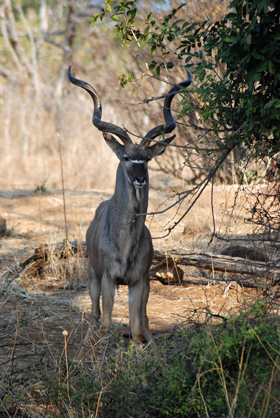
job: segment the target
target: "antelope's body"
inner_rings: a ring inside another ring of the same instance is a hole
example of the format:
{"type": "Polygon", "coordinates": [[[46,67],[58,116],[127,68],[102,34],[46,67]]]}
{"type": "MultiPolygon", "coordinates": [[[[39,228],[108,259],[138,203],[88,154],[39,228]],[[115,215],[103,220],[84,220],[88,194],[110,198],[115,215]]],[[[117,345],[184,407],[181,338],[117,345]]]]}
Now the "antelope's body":
{"type": "MultiPolygon", "coordinates": [[[[153,351],[157,351],[148,323],[146,309],[149,293],[149,272],[153,257],[153,246],[149,230],[145,225],[145,221],[148,204],[149,181],[148,176],[148,162],[154,157],[163,153],[167,145],[173,140],[174,136],[150,145],[151,141],[158,136],[171,132],[177,126],[170,110],[171,101],[176,93],[183,87],[187,87],[191,82],[191,75],[188,80],[173,88],[166,97],[164,111],[165,125],[159,125],[147,133],[140,144],[134,144],[125,130],[113,124],[101,121],[102,106],[95,89],[87,83],[73,77],[69,66],[68,74],[69,80],[74,84],[85,89],[91,95],[94,104],[93,123],[103,133],[104,139],[120,160],[116,175],[115,192],[111,199],[101,203],[97,210],[93,220],[87,231],[86,238],[88,250],[88,272],[89,290],[92,302],[92,318],[97,323],[100,318],[100,296],[102,292],[102,326],[109,329],[111,322],[116,284],[127,284],[129,288],[129,306],[131,331],[133,338],[137,345],[142,344],[142,334],[153,351]],[[112,134],[116,135],[123,142],[121,144],[112,134]]],[[[90,328],[85,339],[90,336],[90,328]]]]}

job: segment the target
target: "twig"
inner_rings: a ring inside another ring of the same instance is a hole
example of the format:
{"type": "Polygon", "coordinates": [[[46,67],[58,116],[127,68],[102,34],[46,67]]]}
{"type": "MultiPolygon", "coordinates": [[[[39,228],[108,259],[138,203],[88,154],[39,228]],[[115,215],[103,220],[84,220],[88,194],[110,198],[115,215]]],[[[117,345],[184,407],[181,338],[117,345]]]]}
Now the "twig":
{"type": "Polygon", "coordinates": [[[6,281],[6,285],[4,285],[2,290],[0,294],[0,296],[2,296],[6,290],[15,279],[21,274],[25,267],[25,265],[23,265],[23,267],[18,271],[17,271],[15,275],[12,279],[8,280],[8,278],[11,272],[8,272],[5,279],[3,280],[6,281]]]}
{"type": "Polygon", "coordinates": [[[212,243],[216,230],[215,219],[214,210],[213,197],[214,181],[214,175],[212,179],[211,192],[211,209],[213,224],[213,230],[210,241],[209,241],[208,245],[212,243]]]}
{"type": "Polygon", "coordinates": [[[13,360],[13,358],[15,351],[16,343],[18,334],[19,324],[18,317],[17,319],[17,323],[15,335],[13,347],[11,355],[9,361],[9,363],[4,374],[1,384],[3,385],[5,378],[8,372],[8,370],[13,360]]]}
{"type": "Polygon", "coordinates": [[[61,177],[62,185],[63,199],[64,213],[65,231],[65,237],[67,243],[68,241],[68,236],[67,217],[66,210],[65,191],[64,183],[63,166],[62,154],[61,145],[61,140],[60,135],[61,134],[57,133],[59,145],[60,164],[61,170],[61,177]]]}

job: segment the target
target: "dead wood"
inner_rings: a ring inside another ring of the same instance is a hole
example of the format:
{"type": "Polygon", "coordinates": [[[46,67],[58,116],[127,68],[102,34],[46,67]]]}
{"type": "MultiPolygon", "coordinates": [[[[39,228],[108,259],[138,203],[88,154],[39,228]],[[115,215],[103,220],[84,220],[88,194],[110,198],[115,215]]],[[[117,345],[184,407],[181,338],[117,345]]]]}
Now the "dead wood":
{"type": "Polygon", "coordinates": [[[69,242],[71,241],[66,241],[55,244],[44,244],[35,249],[35,252],[32,256],[20,263],[20,268],[25,268],[30,265],[32,265],[32,269],[36,272],[40,274],[41,271],[51,259],[62,259],[66,258],[70,256],[79,255],[82,257],[87,257],[87,248],[85,242],[80,242],[76,241],[69,242]]]}
{"type": "Polygon", "coordinates": [[[236,257],[256,261],[266,262],[265,263],[269,262],[269,257],[263,252],[256,248],[252,247],[248,247],[241,245],[230,245],[230,246],[224,249],[221,253],[221,255],[228,255],[232,257],[236,257]]]}
{"type": "Polygon", "coordinates": [[[154,262],[159,262],[164,259],[174,260],[178,265],[191,266],[201,269],[210,270],[212,273],[219,272],[242,275],[246,275],[246,280],[250,280],[250,276],[255,282],[262,281],[265,279],[270,279],[274,283],[279,282],[280,278],[280,263],[278,259],[277,262],[264,262],[246,259],[239,257],[234,257],[206,252],[179,252],[175,250],[170,250],[167,254],[163,254],[161,251],[155,250],[154,262]]]}
{"type": "MultiPolygon", "coordinates": [[[[212,273],[219,272],[231,274],[230,281],[236,281],[246,286],[256,287],[256,285],[273,284],[279,283],[280,279],[280,262],[266,262],[258,261],[225,255],[216,254],[208,252],[188,252],[173,250],[166,252],[155,250],[154,260],[151,270],[151,275],[152,279],[161,281],[164,284],[182,284],[184,272],[180,266],[192,266],[202,270],[207,270],[211,272],[214,279],[217,280],[212,273]],[[232,276],[237,275],[238,277],[232,276]]],[[[87,257],[87,252],[86,243],[75,241],[69,242],[65,241],[52,245],[43,245],[37,248],[32,256],[20,264],[20,269],[28,268],[29,274],[38,274],[42,273],[45,266],[52,259],[62,259],[71,256],[78,255],[82,257],[87,257]]],[[[192,284],[198,282],[202,284],[209,282],[203,278],[200,280],[191,280],[192,284]]],[[[219,278],[218,281],[229,281],[229,279],[224,279],[219,278]]],[[[184,277],[184,282],[189,282],[188,277],[184,277]]]]}
{"type": "Polygon", "coordinates": [[[6,219],[4,218],[0,215],[0,237],[2,237],[6,235],[7,231],[6,219]]]}

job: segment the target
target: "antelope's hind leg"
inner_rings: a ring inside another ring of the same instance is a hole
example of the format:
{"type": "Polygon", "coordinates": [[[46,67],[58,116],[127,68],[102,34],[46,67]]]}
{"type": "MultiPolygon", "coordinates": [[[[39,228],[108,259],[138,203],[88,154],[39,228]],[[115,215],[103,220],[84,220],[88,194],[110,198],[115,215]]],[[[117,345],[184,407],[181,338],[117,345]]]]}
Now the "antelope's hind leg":
{"type": "Polygon", "coordinates": [[[100,304],[101,284],[101,280],[96,274],[89,260],[88,263],[88,286],[92,304],[91,315],[91,321],[96,324],[97,324],[100,318],[100,304]]]}

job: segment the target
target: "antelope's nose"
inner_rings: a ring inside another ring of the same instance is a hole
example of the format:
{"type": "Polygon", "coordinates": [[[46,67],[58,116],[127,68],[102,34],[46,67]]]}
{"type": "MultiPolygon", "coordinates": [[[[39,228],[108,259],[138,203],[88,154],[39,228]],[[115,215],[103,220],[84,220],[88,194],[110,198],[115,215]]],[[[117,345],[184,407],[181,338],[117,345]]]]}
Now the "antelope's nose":
{"type": "Polygon", "coordinates": [[[138,176],[136,177],[135,178],[134,184],[140,186],[144,186],[146,183],[146,177],[138,176]]]}

